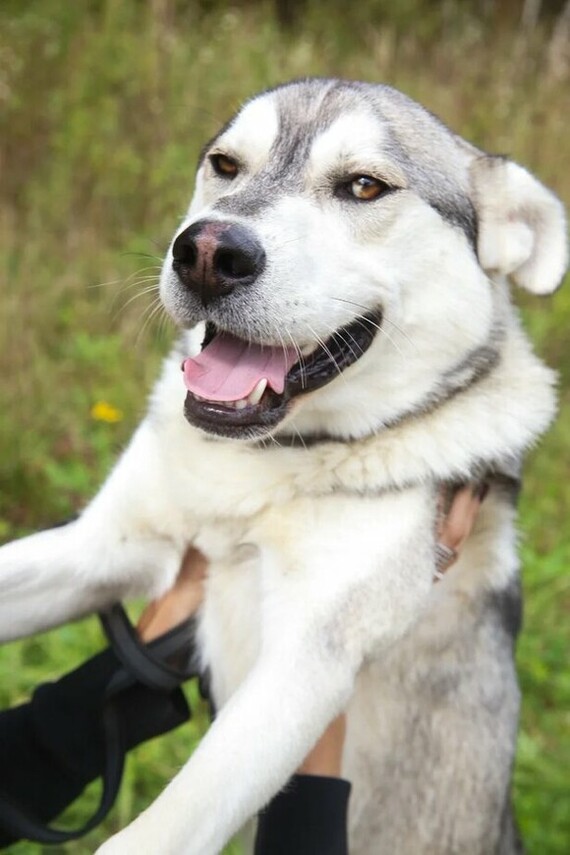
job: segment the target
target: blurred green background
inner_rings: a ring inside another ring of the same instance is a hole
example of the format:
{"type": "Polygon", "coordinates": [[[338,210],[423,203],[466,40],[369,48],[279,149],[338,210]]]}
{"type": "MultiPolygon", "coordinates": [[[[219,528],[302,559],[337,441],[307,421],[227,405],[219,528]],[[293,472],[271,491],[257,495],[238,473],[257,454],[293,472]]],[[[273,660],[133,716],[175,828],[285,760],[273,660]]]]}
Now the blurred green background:
{"type": "MultiPolygon", "coordinates": [[[[358,3],[277,0],[273,3],[166,0],[4,0],[0,5],[0,491],[0,537],[7,539],[67,517],[93,494],[145,409],[146,397],[173,332],[155,300],[160,259],[189,200],[198,150],[247,96],[260,89],[299,75],[329,75],[392,83],[418,100],[479,146],[520,160],[570,203],[570,148],[567,143],[570,108],[570,3],[538,0],[421,2],[417,0],[362,0],[358,3]]],[[[570,542],[567,523],[570,507],[570,287],[547,299],[516,296],[539,352],[560,371],[561,418],[528,462],[521,506],[521,539],[526,597],[525,628],[517,650],[524,699],[515,783],[516,811],[529,853],[570,852],[569,723],[570,678],[567,670],[570,542]]],[[[138,749],[130,761],[118,804],[103,827],[61,851],[85,854],[149,803],[186,757],[206,723],[204,711],[194,698],[195,722],[173,735],[138,749]]],[[[21,701],[38,681],[63,673],[103,644],[94,620],[0,649],[0,708],[21,701]]],[[[74,823],[94,809],[98,794],[96,784],[69,814],[74,823]]],[[[43,847],[18,843],[13,855],[39,855],[43,847]]]]}

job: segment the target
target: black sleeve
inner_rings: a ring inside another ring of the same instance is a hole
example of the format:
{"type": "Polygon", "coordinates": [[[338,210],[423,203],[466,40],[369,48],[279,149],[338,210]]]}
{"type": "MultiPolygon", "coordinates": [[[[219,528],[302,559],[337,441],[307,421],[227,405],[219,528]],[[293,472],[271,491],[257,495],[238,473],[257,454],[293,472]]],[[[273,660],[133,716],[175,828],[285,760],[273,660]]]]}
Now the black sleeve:
{"type": "MultiPolygon", "coordinates": [[[[29,703],[0,713],[0,797],[18,805],[41,822],[49,822],[78,797],[86,785],[101,774],[104,755],[101,716],[107,686],[111,678],[121,667],[113,651],[109,648],[58,681],[39,686],[29,703]]],[[[188,719],[190,711],[180,688],[168,693],[159,692],[137,683],[123,691],[114,698],[126,750],[152,737],[173,729],[188,719]]],[[[0,848],[15,841],[14,837],[0,827],[0,848]]]]}
{"type": "Polygon", "coordinates": [[[259,817],[254,855],[348,855],[347,828],[347,810],[351,786],[349,782],[341,779],[309,775],[294,775],[284,790],[275,796],[259,817]]]}

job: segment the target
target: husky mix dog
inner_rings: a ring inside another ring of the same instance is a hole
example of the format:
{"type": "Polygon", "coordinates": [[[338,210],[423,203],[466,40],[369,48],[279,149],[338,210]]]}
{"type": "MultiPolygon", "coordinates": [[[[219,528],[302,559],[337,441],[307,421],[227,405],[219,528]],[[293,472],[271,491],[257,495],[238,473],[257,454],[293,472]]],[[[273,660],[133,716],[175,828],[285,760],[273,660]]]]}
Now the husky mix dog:
{"type": "Polygon", "coordinates": [[[212,674],[212,692],[220,713],[193,756],[149,809],[99,850],[106,855],[212,855],[281,788],[334,716],[349,711],[343,774],[353,782],[350,828],[352,854],[509,855],[520,850],[508,796],[520,700],[512,654],[520,613],[514,501],[523,454],[550,423],[555,409],[554,376],[534,355],[510,301],[508,280],[536,294],[550,294],[562,280],[567,258],[564,216],[560,201],[520,166],[472,147],[411,99],[386,86],[314,78],[285,85],[252,98],[203,150],[192,202],[167,254],[160,282],[163,304],[183,330],[152,395],[149,412],[102,490],[74,523],[8,544],[0,550],[0,633],[5,640],[44,630],[134,595],[158,595],[173,583],[186,548],[192,543],[209,558],[210,568],[200,626],[201,658],[212,674]],[[437,495],[442,486],[483,477],[492,485],[455,570],[433,587],[437,495]]]}

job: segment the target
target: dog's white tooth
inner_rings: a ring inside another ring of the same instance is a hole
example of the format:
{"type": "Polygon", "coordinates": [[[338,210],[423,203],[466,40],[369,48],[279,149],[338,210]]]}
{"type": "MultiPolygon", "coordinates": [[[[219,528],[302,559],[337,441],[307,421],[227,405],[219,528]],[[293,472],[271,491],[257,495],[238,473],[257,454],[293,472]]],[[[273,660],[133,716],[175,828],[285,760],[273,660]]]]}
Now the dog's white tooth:
{"type": "Polygon", "coordinates": [[[248,403],[247,399],[241,399],[239,400],[232,403],[234,403],[234,407],[238,410],[242,410],[246,407],[248,403]]]}
{"type": "Polygon", "coordinates": [[[266,378],[262,378],[257,384],[249,395],[247,401],[252,405],[257,405],[261,399],[267,386],[267,382],[268,382],[266,378]]]}

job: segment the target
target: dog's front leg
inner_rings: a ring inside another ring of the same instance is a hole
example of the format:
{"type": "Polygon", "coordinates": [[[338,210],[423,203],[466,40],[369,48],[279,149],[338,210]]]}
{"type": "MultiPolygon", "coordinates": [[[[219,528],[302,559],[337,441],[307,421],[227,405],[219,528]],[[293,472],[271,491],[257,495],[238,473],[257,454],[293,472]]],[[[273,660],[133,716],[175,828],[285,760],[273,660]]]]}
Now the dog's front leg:
{"type": "Polygon", "coordinates": [[[232,835],[278,791],[320,735],[324,727],[349,700],[355,669],[348,662],[320,656],[303,645],[312,643],[312,639],[299,637],[295,646],[286,645],[262,657],[253,671],[221,712],[190,761],[154,803],[132,824],[101,847],[97,855],[210,855],[219,852],[232,835]]]}
{"type": "Polygon", "coordinates": [[[0,547],[0,641],[5,641],[46,629],[95,610],[125,596],[146,593],[166,587],[172,582],[180,565],[182,546],[166,533],[175,514],[169,504],[167,479],[164,474],[159,440],[151,426],[143,423],[103,488],[79,519],[67,525],[35,534],[0,547]]]}
{"type": "Polygon", "coordinates": [[[257,812],[289,778],[333,717],[346,708],[356,674],[365,656],[378,655],[406,631],[426,600],[433,572],[433,514],[422,490],[379,500],[324,499],[316,510],[310,503],[299,502],[292,511],[275,510],[272,535],[266,536],[262,563],[262,639],[260,655],[254,669],[221,712],[191,760],[147,811],[99,850],[100,855],[215,855],[248,818],[257,812]]]}

